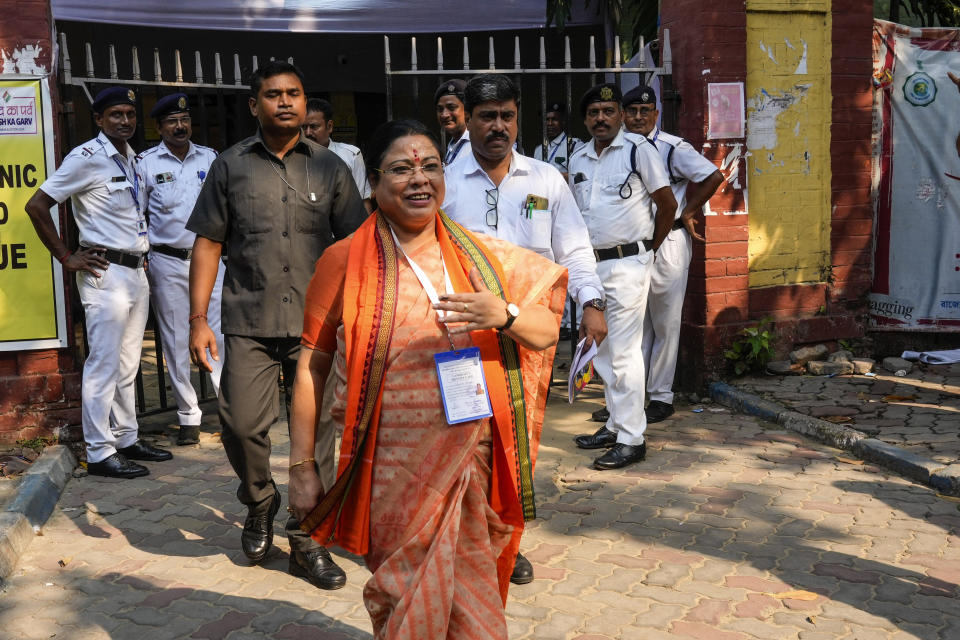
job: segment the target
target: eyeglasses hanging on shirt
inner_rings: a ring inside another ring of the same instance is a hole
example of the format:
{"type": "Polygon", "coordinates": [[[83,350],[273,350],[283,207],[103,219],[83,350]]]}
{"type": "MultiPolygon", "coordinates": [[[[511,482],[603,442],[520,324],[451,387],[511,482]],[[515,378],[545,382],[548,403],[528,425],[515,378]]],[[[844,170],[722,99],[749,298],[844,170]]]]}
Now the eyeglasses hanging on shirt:
{"type": "Polygon", "coordinates": [[[486,190],[486,202],[489,208],[486,212],[486,222],[489,227],[497,228],[498,222],[498,204],[499,192],[497,187],[492,189],[486,190]]]}

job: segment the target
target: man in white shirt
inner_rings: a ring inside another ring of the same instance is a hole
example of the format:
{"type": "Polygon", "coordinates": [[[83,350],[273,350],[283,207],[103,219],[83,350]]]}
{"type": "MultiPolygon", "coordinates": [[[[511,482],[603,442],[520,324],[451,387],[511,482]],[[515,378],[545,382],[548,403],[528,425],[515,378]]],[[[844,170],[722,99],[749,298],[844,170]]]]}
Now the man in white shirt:
{"type": "MultiPolygon", "coordinates": [[[[497,237],[534,251],[567,268],[569,275],[568,291],[584,308],[580,332],[590,342],[602,343],[607,332],[602,310],[603,302],[602,284],[597,276],[595,260],[585,225],[571,193],[558,171],[546,163],[520,155],[514,148],[518,128],[519,92],[507,76],[499,74],[483,74],[475,77],[466,85],[464,93],[470,148],[445,170],[446,195],[442,210],[454,220],[472,231],[497,237]]],[[[516,584],[525,584],[533,579],[532,565],[519,553],[511,579],[516,584]]]]}
{"type": "Polygon", "coordinates": [[[148,283],[144,272],[145,256],[148,248],[147,223],[144,214],[142,180],[135,163],[135,154],[127,142],[136,130],[135,93],[124,87],[111,87],[98,93],[92,105],[95,121],[101,130],[97,137],[72,150],[24,206],[42,242],[67,271],[77,272],[77,284],[84,311],[89,351],[85,360],[82,379],[82,425],[86,446],[88,474],[128,479],[148,475],[149,469],[132,460],[162,461],[172,459],[170,452],[139,441],[134,388],[149,305],[148,283]],[[72,253],[58,234],[51,215],[51,208],[71,197],[80,243],[78,250],[72,253]]]}
{"type": "Polygon", "coordinates": [[[644,401],[645,373],[642,361],[643,323],[653,261],[673,222],[676,203],[662,162],[654,147],[644,137],[624,132],[622,128],[621,92],[615,84],[601,84],[590,89],[581,100],[581,112],[593,139],[571,156],[569,180],[587,226],[597,261],[597,271],[605,288],[608,334],[594,360],[595,368],[605,382],[604,391],[611,418],[595,434],[577,436],[575,440],[579,447],[587,449],[611,448],[593,462],[596,469],[616,469],[643,460],[646,454],[644,401]]]}
{"type": "Polygon", "coordinates": [[[360,149],[352,145],[335,141],[331,137],[334,126],[334,115],[331,103],[322,99],[309,99],[307,103],[307,113],[302,128],[304,135],[308,138],[332,151],[345,162],[350,169],[355,183],[368,212],[372,212],[371,191],[366,175],[365,164],[360,149]]]}
{"type": "MultiPolygon", "coordinates": [[[[195,234],[185,227],[216,152],[209,148],[191,143],[192,127],[188,97],[181,92],[159,99],[149,115],[156,120],[162,142],[138,156],[139,169],[143,177],[149,219],[150,265],[148,276],[151,288],[151,297],[171,385],[178,406],[179,446],[199,443],[199,427],[202,415],[191,379],[191,362],[189,348],[189,271],[195,234]]],[[[223,354],[223,339],[220,329],[220,303],[224,266],[220,263],[208,313],[210,325],[216,337],[218,352],[223,354]]],[[[223,360],[210,358],[213,370],[210,375],[215,393],[218,393],[223,360]]]]}
{"type": "Polygon", "coordinates": [[[647,392],[650,398],[646,413],[648,423],[660,422],[673,414],[673,384],[676,368],[683,302],[692,252],[692,239],[705,240],[695,229],[694,217],[722,183],[723,177],[715,165],[699,153],[683,139],[661,131],[657,125],[659,113],[656,107],[656,94],[649,86],[638,86],[624,96],[625,125],[628,131],[644,136],[654,144],[663,160],[678,207],[672,229],[658,252],[652,271],[643,338],[643,355],[647,372],[647,392]]]}
{"type": "Polygon", "coordinates": [[[565,105],[555,102],[548,104],[545,119],[545,125],[548,142],[546,146],[547,151],[546,160],[544,156],[544,145],[537,145],[534,151],[534,158],[543,161],[553,164],[563,175],[566,180],[568,169],[568,161],[573,152],[583,145],[583,141],[573,137],[568,137],[565,130],[566,126],[567,110],[565,105]]]}
{"type": "Polygon", "coordinates": [[[462,152],[466,151],[469,146],[469,134],[466,127],[464,104],[464,90],[467,83],[461,79],[451,79],[440,84],[435,92],[434,98],[438,123],[447,142],[447,146],[444,157],[444,164],[450,164],[456,160],[462,152]]]}

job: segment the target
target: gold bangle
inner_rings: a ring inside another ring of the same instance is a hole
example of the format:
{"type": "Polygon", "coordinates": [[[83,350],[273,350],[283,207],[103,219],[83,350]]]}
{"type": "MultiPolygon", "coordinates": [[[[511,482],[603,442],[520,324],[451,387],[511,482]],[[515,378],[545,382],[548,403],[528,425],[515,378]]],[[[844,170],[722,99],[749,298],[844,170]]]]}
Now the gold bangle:
{"type": "Polygon", "coordinates": [[[311,457],[312,458],[307,458],[290,465],[288,471],[292,471],[296,467],[304,464],[309,463],[315,462],[315,458],[311,457]]]}

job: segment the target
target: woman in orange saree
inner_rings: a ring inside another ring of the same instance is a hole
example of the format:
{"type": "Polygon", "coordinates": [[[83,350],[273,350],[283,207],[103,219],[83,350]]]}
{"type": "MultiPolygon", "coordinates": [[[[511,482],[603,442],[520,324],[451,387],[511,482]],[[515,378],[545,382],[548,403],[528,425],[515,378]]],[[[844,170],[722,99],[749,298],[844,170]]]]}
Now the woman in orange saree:
{"type": "Polygon", "coordinates": [[[532,475],[566,285],[566,270],[534,253],[496,239],[469,234],[438,211],[445,195],[439,147],[421,123],[401,120],[380,126],[369,148],[368,171],[378,208],[353,236],[332,246],[319,261],[308,291],[303,336],[304,351],[298,365],[291,419],[290,505],[302,526],[317,539],[362,555],[372,574],[363,596],[377,638],[506,639],[504,602],[524,520],[534,517],[532,475]],[[448,425],[434,355],[478,347],[492,416],[448,425]],[[332,365],[339,381],[332,413],[344,428],[336,485],[324,495],[310,459],[324,383],[332,365]]]}

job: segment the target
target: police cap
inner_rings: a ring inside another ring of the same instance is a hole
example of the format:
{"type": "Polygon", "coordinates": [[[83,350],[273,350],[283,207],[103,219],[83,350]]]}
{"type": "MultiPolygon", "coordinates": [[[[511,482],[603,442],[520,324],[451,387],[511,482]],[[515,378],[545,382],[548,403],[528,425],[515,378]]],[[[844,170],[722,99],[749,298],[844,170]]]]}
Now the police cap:
{"type": "Polygon", "coordinates": [[[189,112],[189,101],[187,95],[183,93],[176,93],[160,98],[150,112],[150,117],[160,120],[168,115],[176,113],[189,112]]]}
{"type": "Polygon", "coordinates": [[[562,103],[556,102],[552,102],[547,104],[546,111],[548,113],[555,112],[561,115],[566,115],[566,106],[562,103]]]}
{"type": "Polygon", "coordinates": [[[115,86],[100,91],[95,98],[92,104],[93,111],[98,114],[102,114],[109,107],[122,104],[127,105],[136,106],[136,95],[133,90],[122,86],[115,86]]]}
{"type": "Polygon", "coordinates": [[[657,100],[656,94],[652,88],[643,84],[632,89],[623,96],[623,105],[626,106],[632,104],[651,104],[655,105],[657,100]]]}
{"type": "Polygon", "coordinates": [[[595,86],[587,91],[582,98],[580,104],[581,115],[585,117],[589,105],[595,102],[613,102],[622,103],[622,93],[620,89],[616,84],[610,83],[603,83],[595,86]]]}
{"type": "Polygon", "coordinates": [[[464,93],[466,82],[461,79],[453,79],[443,82],[437,89],[434,96],[435,105],[443,96],[452,95],[462,102],[464,101],[464,93]]]}

